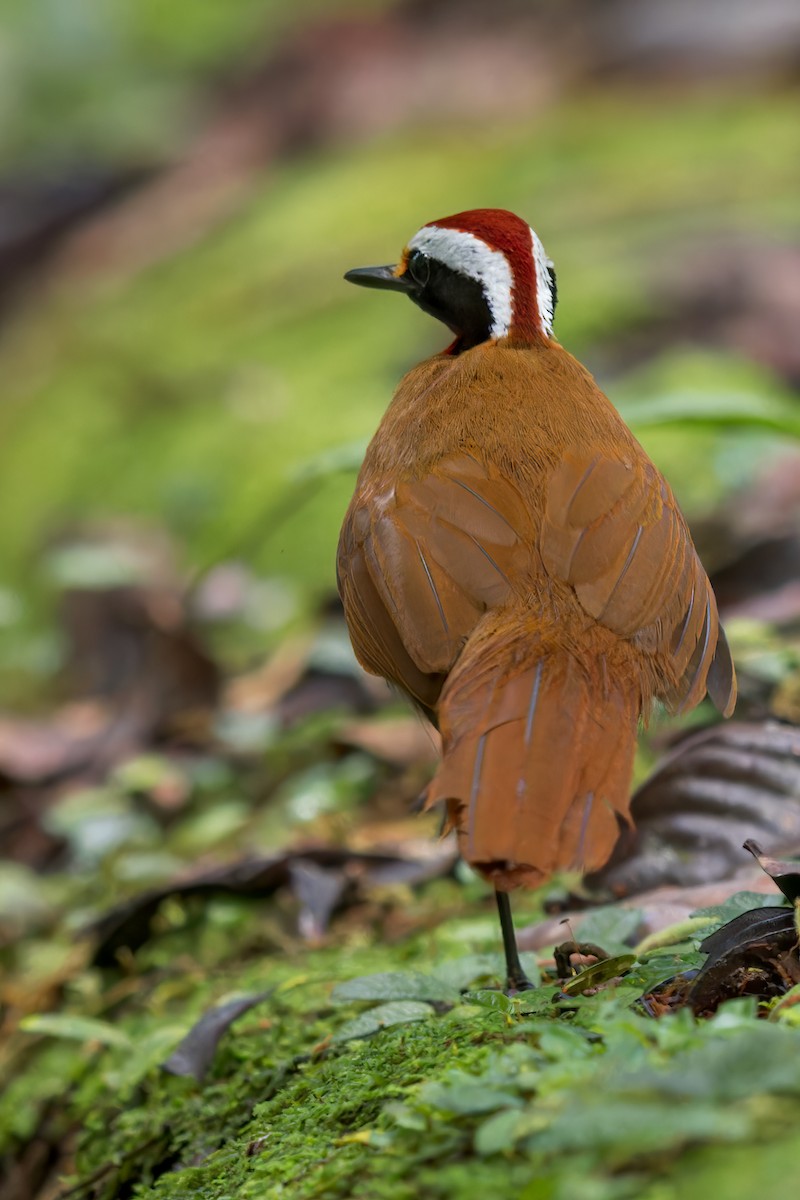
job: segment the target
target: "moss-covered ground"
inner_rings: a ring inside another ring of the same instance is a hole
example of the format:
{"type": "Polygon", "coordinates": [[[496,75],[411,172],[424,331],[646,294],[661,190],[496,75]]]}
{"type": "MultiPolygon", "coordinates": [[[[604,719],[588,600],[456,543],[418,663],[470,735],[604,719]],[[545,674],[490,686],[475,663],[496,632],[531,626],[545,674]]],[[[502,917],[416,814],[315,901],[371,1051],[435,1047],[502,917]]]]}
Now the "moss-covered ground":
{"type": "Polygon", "coordinates": [[[39,1124],[71,1146],[65,1194],[96,1197],[224,1198],[473,1198],[490,1191],[564,1200],[628,1197],[667,1200],[713,1194],[736,1200],[781,1177],[798,1149],[800,1027],[787,1009],[776,1021],[755,1020],[755,1002],[732,1001],[711,1020],[699,1023],[686,1010],[656,1022],[636,1002],[653,983],[699,961],[692,944],[652,951],[618,983],[586,996],[565,996],[550,982],[510,1000],[494,989],[501,980],[494,925],[476,887],[440,882],[415,895],[399,896],[407,926],[423,928],[392,944],[361,927],[358,916],[335,927],[325,947],[304,951],[284,933],[280,952],[270,941],[280,923],[273,914],[228,900],[201,913],[171,912],[172,925],[119,974],[84,970],[68,982],[58,1015],[30,1017],[15,1042],[14,1077],[0,1104],[5,1150],[30,1138],[39,1124]],[[160,1066],[202,1011],[239,993],[270,993],[225,1033],[205,1082],[171,1075],[160,1066]],[[451,915],[433,927],[436,910],[452,914],[458,904],[472,907],[472,918],[451,915]]]}

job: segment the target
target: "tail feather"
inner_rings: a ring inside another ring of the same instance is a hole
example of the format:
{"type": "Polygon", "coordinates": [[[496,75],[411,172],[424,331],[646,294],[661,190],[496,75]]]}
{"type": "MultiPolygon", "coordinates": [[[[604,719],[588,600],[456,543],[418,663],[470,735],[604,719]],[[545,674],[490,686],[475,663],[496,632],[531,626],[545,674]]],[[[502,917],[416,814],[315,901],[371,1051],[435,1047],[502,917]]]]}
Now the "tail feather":
{"type": "Polygon", "coordinates": [[[442,695],[438,713],[443,737],[443,761],[428,793],[428,804],[446,800],[451,825],[456,827],[463,857],[504,891],[522,884],[533,887],[559,869],[595,870],[607,860],[619,835],[619,817],[627,818],[640,698],[610,677],[603,661],[581,662],[563,648],[538,645],[538,657],[503,675],[484,669],[477,680],[469,662],[456,668],[442,695]]]}

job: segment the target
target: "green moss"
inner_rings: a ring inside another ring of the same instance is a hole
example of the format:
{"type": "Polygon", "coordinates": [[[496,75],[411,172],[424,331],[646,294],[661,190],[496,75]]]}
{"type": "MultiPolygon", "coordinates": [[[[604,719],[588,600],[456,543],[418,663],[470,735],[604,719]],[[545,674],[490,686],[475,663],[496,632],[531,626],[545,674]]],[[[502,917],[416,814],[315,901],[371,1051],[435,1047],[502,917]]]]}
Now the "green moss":
{"type": "MultiPolygon", "coordinates": [[[[743,1151],[765,1139],[779,1156],[794,1137],[800,1090],[789,1066],[800,1043],[799,1032],[724,1015],[700,1027],[685,1015],[658,1024],[627,1010],[612,993],[585,999],[574,1014],[550,1006],[552,1015],[524,1019],[467,1005],[332,1051],[313,1045],[342,1018],[322,1001],[320,981],[291,986],[262,1009],[269,1021],[247,1018],[228,1036],[215,1064],[213,1079],[202,1088],[151,1071],[131,1093],[117,1091],[112,1108],[97,1085],[86,1084],[73,1104],[93,1104],[92,1118],[84,1123],[78,1166],[86,1174],[115,1163],[97,1196],[115,1196],[123,1178],[135,1181],[134,1195],[165,1199],[281,1196],[301,1200],[317,1197],[478,1197],[488,1188],[526,1188],[548,1179],[544,1197],[601,1197],[659,1195],[656,1181],[673,1173],[666,1162],[678,1163],[677,1179],[684,1179],[681,1153],[693,1144],[708,1147],[686,1159],[709,1180],[729,1175],[725,1159],[713,1147],[734,1141],[743,1151]]],[[[534,992],[520,1007],[541,1007],[534,992]]]]}
{"type": "MultiPolygon", "coordinates": [[[[708,1178],[727,1178],[718,1146],[773,1147],[781,1155],[800,1114],[800,1087],[795,1066],[800,1030],[757,1020],[754,1002],[730,1003],[714,1020],[698,1025],[686,1011],[657,1023],[637,1012],[634,1002],[643,989],[697,961],[694,943],[658,951],[619,984],[592,995],[561,998],[550,984],[511,1000],[484,989],[458,997],[465,982],[482,989],[499,983],[498,935],[485,887],[443,879],[402,901],[408,935],[392,944],[358,912],[334,926],[327,945],[310,951],[288,934],[279,904],[223,900],[192,906],[169,902],[153,938],[127,965],[128,974],[83,970],[70,977],[50,1024],[34,1024],[11,1040],[11,1084],[0,1099],[1,1153],[23,1146],[46,1119],[49,1137],[72,1137],[76,1163],[69,1184],[95,1200],[132,1196],[164,1200],[282,1197],[299,1200],[321,1197],[402,1200],[418,1195],[444,1200],[507,1190],[559,1200],[636,1200],[663,1178],[684,1180],[686,1159],[708,1178]],[[238,994],[271,992],[224,1034],[204,1083],[164,1073],[161,1065],[201,1014],[238,994]],[[388,1026],[366,1039],[342,1041],[354,1019],[411,997],[408,1023],[388,1026]]],[[[613,945],[626,934],[627,913],[595,913],[596,933],[613,945]]],[[[517,906],[517,920],[536,913],[541,896],[517,906]]]]}

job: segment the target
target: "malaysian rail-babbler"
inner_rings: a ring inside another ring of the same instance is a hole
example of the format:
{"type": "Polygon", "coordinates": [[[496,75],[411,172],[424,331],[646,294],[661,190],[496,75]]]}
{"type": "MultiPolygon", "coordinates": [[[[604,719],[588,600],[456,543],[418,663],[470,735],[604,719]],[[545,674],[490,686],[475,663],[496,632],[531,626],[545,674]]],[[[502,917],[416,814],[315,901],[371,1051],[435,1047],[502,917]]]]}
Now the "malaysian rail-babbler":
{"type": "Polygon", "coordinates": [[[553,339],[556,277],[541,242],[525,221],[504,210],[479,209],[428,223],[410,240],[397,266],[354,269],[344,277],[354,283],[403,293],[452,330],[449,347],[411,369],[402,380],[368,449],[340,535],[337,578],[354,650],[363,667],[400,688],[439,726],[443,757],[427,794],[428,806],[443,800],[463,857],[496,887],[510,988],[524,987],[507,896],[511,888],[539,885],[558,869],[596,870],[607,860],[627,816],[638,724],[658,698],[671,712],[686,712],[708,695],[727,717],[736,698],[735,674],[711,587],[671,489],[586,369],[553,339]]]}

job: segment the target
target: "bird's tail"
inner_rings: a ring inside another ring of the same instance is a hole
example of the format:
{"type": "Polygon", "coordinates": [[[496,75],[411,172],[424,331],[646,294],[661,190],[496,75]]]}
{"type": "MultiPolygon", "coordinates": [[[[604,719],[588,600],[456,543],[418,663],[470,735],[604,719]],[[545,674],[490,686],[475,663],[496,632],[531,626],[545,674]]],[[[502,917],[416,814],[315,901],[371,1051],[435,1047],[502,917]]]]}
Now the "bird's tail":
{"type": "Polygon", "coordinates": [[[446,800],[450,827],[456,827],[462,856],[501,890],[538,885],[559,869],[595,870],[606,862],[620,833],[619,819],[627,819],[638,721],[645,699],[634,684],[636,673],[611,640],[591,655],[574,653],[562,637],[526,634],[509,638],[488,626],[471,638],[442,692],[438,712],[443,741],[443,760],[428,792],[427,805],[446,800]]]}

